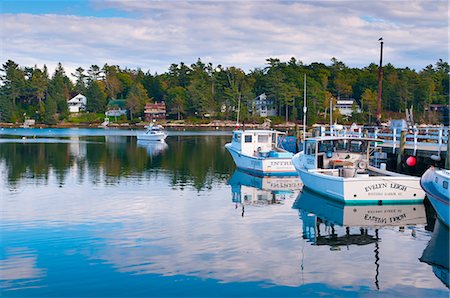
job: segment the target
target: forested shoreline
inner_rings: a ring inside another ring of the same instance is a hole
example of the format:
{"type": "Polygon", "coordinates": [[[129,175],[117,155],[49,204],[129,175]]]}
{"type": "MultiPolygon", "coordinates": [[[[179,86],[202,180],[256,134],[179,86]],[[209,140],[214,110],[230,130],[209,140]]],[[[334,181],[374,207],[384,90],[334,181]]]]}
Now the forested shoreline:
{"type": "MultiPolygon", "coordinates": [[[[279,121],[297,121],[302,118],[302,109],[304,97],[304,77],[306,73],[307,83],[308,123],[326,122],[330,99],[355,99],[354,112],[348,121],[362,123],[373,122],[376,108],[378,81],[378,65],[373,63],[363,68],[351,68],[334,58],[329,65],[318,63],[305,64],[294,58],[284,62],[274,58],[268,58],[265,68],[257,68],[246,73],[237,67],[226,67],[205,63],[200,60],[189,66],[181,62],[170,66],[167,72],[160,74],[145,72],[140,69],[123,69],[116,65],[92,66],[86,70],[79,66],[74,73],[67,74],[62,64],[58,65],[51,75],[46,66],[42,68],[19,65],[10,59],[2,64],[0,94],[0,122],[14,123],[21,122],[26,118],[35,119],[37,123],[52,125],[62,122],[76,121],[74,116],[69,114],[67,100],[80,93],[88,97],[87,112],[77,118],[94,122],[103,117],[108,101],[112,99],[124,99],[130,112],[127,121],[136,123],[143,115],[143,108],[147,102],[166,102],[168,119],[195,121],[203,119],[235,120],[239,108],[241,121],[253,122],[261,120],[251,109],[253,99],[264,92],[277,108],[279,121]],[[358,104],[362,112],[356,111],[358,104]]],[[[382,120],[401,117],[406,109],[412,107],[417,121],[435,124],[438,120],[435,115],[426,111],[431,104],[449,104],[449,63],[441,60],[419,71],[407,68],[395,68],[392,64],[383,65],[382,120]]],[[[334,120],[345,121],[336,109],[333,113],[334,120]]]]}

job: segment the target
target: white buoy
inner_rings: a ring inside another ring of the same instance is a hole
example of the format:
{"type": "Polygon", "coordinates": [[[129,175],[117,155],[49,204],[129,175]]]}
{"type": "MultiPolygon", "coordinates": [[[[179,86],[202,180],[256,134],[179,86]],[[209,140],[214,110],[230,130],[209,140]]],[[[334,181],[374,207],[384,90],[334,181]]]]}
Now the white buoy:
{"type": "Polygon", "coordinates": [[[440,155],[431,155],[430,158],[435,161],[440,161],[441,159],[440,155]]]}

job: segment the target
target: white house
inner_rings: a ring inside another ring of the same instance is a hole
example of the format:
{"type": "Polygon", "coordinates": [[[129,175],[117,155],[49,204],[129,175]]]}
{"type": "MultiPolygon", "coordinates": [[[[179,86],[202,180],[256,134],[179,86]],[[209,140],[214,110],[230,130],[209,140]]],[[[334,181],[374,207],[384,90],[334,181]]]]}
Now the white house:
{"type": "Polygon", "coordinates": [[[260,117],[277,116],[277,110],[273,100],[267,99],[267,97],[265,93],[263,93],[255,98],[252,102],[252,106],[249,110],[255,115],[259,115],[260,117]]]}
{"type": "Polygon", "coordinates": [[[69,108],[69,112],[73,113],[77,113],[81,111],[85,111],[86,109],[87,99],[84,95],[80,94],[77,95],[69,100],[68,103],[69,108]]]}
{"type": "MultiPolygon", "coordinates": [[[[351,116],[353,111],[353,107],[354,99],[340,100],[339,98],[336,103],[336,108],[339,109],[340,114],[344,116],[351,116]]],[[[360,113],[361,111],[358,105],[356,105],[356,112],[360,113]]]]}

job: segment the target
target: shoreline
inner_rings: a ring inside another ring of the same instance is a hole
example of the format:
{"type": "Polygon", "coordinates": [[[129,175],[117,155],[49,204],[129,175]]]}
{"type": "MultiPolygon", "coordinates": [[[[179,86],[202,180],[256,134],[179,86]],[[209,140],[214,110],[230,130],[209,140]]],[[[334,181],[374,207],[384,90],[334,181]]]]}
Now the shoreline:
{"type": "MultiPolygon", "coordinates": [[[[124,123],[111,123],[107,126],[103,127],[98,123],[60,123],[52,125],[40,124],[31,125],[25,128],[109,128],[130,129],[144,129],[148,123],[141,122],[136,124],[124,123]]],[[[171,129],[200,128],[208,128],[212,130],[232,130],[236,128],[236,122],[230,121],[213,121],[209,123],[187,123],[165,122],[158,123],[165,127],[171,129]]],[[[283,123],[284,124],[271,125],[271,128],[288,129],[294,129],[297,124],[293,122],[283,123]]],[[[22,123],[0,123],[0,128],[24,128],[22,123]]],[[[243,123],[240,127],[255,129],[259,128],[261,129],[265,127],[264,124],[252,123],[243,123]]],[[[297,127],[301,127],[303,125],[298,124],[297,127]]]]}

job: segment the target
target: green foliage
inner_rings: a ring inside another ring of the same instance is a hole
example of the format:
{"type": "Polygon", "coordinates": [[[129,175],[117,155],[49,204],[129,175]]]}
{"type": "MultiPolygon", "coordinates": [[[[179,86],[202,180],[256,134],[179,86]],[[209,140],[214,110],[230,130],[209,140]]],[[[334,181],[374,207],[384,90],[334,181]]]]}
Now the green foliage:
{"type": "MultiPolygon", "coordinates": [[[[145,73],[141,70],[122,69],[118,66],[105,64],[102,68],[96,65],[91,65],[87,71],[80,67],[73,73],[75,84],[69,81],[60,62],[50,79],[46,67],[21,67],[10,59],[2,65],[0,80],[0,121],[21,121],[25,114],[45,123],[55,123],[68,117],[67,100],[80,92],[88,98],[87,107],[88,111],[101,114],[105,112],[107,99],[126,99],[131,118],[142,117],[144,104],[150,100],[165,101],[168,115],[173,119],[215,118],[235,120],[238,113],[241,121],[259,121],[254,105],[253,99],[264,92],[277,110],[278,116],[285,121],[301,121],[303,117],[302,109],[304,101],[304,76],[307,76],[307,87],[308,123],[327,122],[329,115],[329,100],[354,98],[362,109],[361,113],[354,112],[348,121],[363,122],[371,121],[375,113],[378,83],[378,66],[373,63],[361,69],[347,67],[343,62],[333,57],[330,65],[315,62],[307,65],[293,57],[284,62],[277,58],[268,58],[266,68],[252,70],[247,74],[242,70],[232,66],[225,68],[220,65],[215,66],[211,63],[203,63],[200,59],[189,66],[182,62],[171,65],[166,73],[158,74],[145,73]]],[[[390,64],[383,66],[382,119],[393,117],[401,117],[406,109],[413,107],[416,119],[425,119],[434,123],[437,117],[426,111],[430,104],[448,104],[449,92],[449,63],[439,59],[435,65],[429,65],[419,72],[408,68],[396,68],[390,64]]],[[[333,119],[340,119],[337,113],[333,119]]]]}

